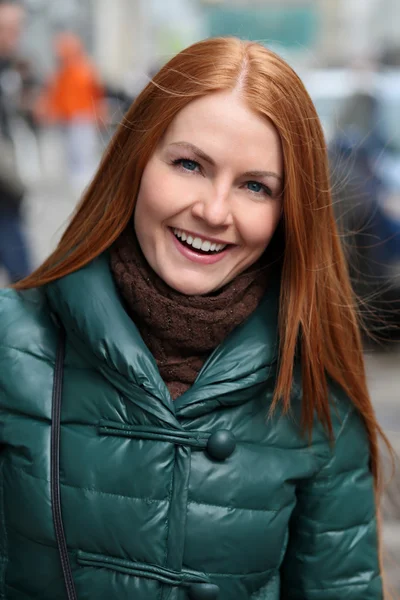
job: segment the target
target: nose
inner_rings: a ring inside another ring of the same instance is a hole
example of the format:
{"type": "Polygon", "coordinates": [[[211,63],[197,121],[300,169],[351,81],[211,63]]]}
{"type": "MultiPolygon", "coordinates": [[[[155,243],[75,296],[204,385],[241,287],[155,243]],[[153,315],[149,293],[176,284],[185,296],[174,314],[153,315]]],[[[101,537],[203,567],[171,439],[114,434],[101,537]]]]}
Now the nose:
{"type": "Polygon", "coordinates": [[[223,189],[216,189],[213,187],[192,205],[192,212],[193,216],[206,222],[211,227],[227,227],[233,223],[233,218],[231,200],[230,189],[225,188],[223,189]]]}

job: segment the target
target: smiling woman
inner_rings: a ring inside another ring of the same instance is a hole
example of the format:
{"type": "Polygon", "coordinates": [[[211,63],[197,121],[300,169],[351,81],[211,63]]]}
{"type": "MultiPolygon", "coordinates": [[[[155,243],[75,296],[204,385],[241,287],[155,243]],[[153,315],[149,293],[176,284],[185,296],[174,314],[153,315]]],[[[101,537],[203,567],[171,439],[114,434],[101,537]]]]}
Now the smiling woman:
{"type": "Polygon", "coordinates": [[[367,391],[357,315],[333,214],[323,133],[313,105],[297,75],[281,58],[259,44],[217,37],[194,45],[170,60],[144,89],[126,115],[57,249],[34,274],[0,294],[0,429],[2,489],[0,508],[0,595],[12,600],[31,598],[170,600],[380,600],[384,597],[379,543],[379,494],[378,427],[367,391]]]}
{"type": "Polygon", "coordinates": [[[257,261],[265,251],[276,229],[281,215],[282,193],[280,182],[283,176],[283,160],[279,135],[272,123],[249,110],[238,89],[230,92],[217,92],[195,100],[182,109],[175,117],[144,169],[138,194],[134,218],[135,232],[144,256],[151,267],[168,285],[184,294],[208,294],[221,288],[257,261]],[[204,254],[210,252],[212,243],[214,254],[204,254]]]}

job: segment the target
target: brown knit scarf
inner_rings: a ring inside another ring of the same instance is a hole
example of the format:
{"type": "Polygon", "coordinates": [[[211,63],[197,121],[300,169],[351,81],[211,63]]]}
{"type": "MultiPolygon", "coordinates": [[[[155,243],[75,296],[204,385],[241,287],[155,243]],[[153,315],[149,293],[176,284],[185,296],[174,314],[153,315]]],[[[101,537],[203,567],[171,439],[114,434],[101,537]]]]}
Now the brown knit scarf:
{"type": "Polygon", "coordinates": [[[268,272],[267,268],[260,268],[260,264],[249,269],[217,292],[208,296],[186,296],[170,288],[149,266],[142,253],[132,228],[130,226],[118,239],[111,249],[111,269],[117,286],[126,304],[126,309],[138,328],[144,341],[156,360],[160,373],[174,400],[183,393],[194,383],[199,371],[210,354],[236,326],[242,322],[254,311],[265,292],[268,272]]]}

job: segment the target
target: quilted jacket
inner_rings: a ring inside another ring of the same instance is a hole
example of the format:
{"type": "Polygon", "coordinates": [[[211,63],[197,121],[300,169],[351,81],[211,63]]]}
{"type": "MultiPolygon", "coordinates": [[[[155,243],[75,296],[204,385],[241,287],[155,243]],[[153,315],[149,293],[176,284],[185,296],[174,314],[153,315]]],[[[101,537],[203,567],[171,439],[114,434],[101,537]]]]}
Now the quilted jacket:
{"type": "Polygon", "coordinates": [[[311,446],[299,429],[301,385],[294,384],[291,415],[267,416],[275,382],[278,290],[272,285],[257,310],[211,354],[192,387],[173,403],[152,356],[122,305],[112,279],[107,257],[103,255],[86,267],[45,287],[22,292],[3,290],[0,295],[0,599],[12,600],[377,600],[383,598],[378,563],[374,497],[366,433],[361,420],[343,393],[332,384],[331,397],[336,443],[331,445],[317,422],[311,446]]]}

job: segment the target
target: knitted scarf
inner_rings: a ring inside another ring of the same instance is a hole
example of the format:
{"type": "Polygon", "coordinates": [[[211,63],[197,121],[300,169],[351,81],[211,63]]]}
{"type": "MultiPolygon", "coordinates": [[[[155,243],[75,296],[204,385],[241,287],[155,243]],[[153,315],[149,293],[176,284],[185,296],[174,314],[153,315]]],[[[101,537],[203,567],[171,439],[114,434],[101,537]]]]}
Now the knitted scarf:
{"type": "Polygon", "coordinates": [[[149,266],[141,251],[132,227],[128,227],[111,247],[111,268],[117,288],[125,302],[125,308],[137,326],[146,345],[156,360],[162,378],[166,384],[173,399],[184,393],[194,382],[201,368],[209,355],[224,339],[231,331],[241,323],[254,311],[266,290],[268,269],[258,263],[213,294],[204,296],[186,296],[169,287],[149,266]]]}

